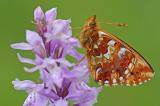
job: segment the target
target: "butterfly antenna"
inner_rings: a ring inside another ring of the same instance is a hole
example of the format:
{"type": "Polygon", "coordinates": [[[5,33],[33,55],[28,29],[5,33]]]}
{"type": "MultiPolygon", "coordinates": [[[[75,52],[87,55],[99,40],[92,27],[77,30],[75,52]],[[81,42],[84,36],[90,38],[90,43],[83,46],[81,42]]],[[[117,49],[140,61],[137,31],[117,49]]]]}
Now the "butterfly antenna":
{"type": "Polygon", "coordinates": [[[101,24],[107,24],[120,27],[127,27],[129,25],[126,23],[118,23],[106,22],[98,22],[101,24]]]}

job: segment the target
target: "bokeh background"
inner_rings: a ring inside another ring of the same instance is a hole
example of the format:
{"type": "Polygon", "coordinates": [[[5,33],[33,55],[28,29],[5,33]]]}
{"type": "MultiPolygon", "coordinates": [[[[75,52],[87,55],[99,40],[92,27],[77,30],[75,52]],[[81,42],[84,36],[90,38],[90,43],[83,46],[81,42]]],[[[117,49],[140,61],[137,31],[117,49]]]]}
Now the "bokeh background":
{"type": "MultiPolygon", "coordinates": [[[[38,78],[38,73],[31,74],[23,71],[23,67],[26,65],[19,62],[16,56],[16,52],[19,52],[23,54],[23,56],[32,57],[32,54],[29,52],[23,52],[11,49],[9,45],[15,42],[25,41],[25,30],[28,29],[34,30],[34,26],[31,22],[33,19],[33,12],[35,8],[39,5],[45,10],[49,9],[53,7],[58,7],[58,18],[66,19],[71,18],[73,27],[82,27],[88,17],[96,14],[99,21],[102,22],[112,21],[113,22],[126,22],[129,26],[126,28],[121,28],[108,25],[104,24],[100,25],[103,30],[110,32],[118,37],[122,39],[134,48],[146,58],[156,72],[155,77],[150,81],[140,86],[134,87],[118,86],[110,88],[105,86],[98,98],[98,103],[94,106],[160,106],[160,42],[160,5],[159,7],[160,1],[158,0],[0,0],[0,106],[22,106],[23,103],[27,95],[24,91],[15,91],[11,83],[15,78],[24,79],[30,79],[36,81],[38,78]]],[[[79,36],[80,29],[73,30],[73,34],[77,37],[79,36]]],[[[96,85],[93,81],[90,83],[96,85]]]]}

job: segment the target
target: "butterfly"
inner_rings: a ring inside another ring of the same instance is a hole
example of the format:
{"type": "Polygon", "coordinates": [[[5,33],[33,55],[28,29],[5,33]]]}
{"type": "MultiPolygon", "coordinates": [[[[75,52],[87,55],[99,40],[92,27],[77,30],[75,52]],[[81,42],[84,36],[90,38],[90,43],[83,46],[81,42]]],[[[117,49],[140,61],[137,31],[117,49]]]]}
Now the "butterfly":
{"type": "Polygon", "coordinates": [[[135,50],[126,43],[120,39],[113,35],[108,32],[103,32],[103,31],[99,29],[98,24],[97,26],[96,16],[91,16],[88,20],[84,26],[82,31],[80,35],[80,42],[82,46],[82,47],[86,49],[86,56],[88,60],[88,66],[91,74],[94,80],[103,85],[111,86],[116,85],[122,85],[133,86],[140,85],[145,82],[149,80],[154,76],[154,72],[152,68],[142,55],[141,55],[135,50]]]}

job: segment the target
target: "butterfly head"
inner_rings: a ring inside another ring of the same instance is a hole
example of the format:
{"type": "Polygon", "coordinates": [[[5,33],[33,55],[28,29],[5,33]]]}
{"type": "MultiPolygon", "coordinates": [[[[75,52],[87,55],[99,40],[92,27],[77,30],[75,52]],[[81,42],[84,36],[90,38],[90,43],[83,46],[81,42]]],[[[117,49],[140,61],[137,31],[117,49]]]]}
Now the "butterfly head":
{"type": "Polygon", "coordinates": [[[97,32],[97,28],[96,15],[95,15],[93,16],[92,16],[89,18],[84,26],[82,31],[81,32],[80,36],[80,40],[82,47],[89,49],[91,48],[93,44],[93,40],[92,36],[98,36],[94,34],[99,34],[97,32]]]}
{"type": "Polygon", "coordinates": [[[97,27],[96,16],[97,15],[94,15],[90,17],[87,22],[87,26],[91,28],[93,28],[97,27]]]}

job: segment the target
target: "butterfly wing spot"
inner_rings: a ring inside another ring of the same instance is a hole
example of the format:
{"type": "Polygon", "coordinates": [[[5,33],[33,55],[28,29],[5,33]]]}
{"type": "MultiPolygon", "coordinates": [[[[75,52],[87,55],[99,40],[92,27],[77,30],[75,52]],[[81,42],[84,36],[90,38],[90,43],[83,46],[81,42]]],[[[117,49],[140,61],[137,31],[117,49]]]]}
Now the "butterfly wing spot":
{"type": "Polygon", "coordinates": [[[144,82],[147,82],[147,80],[144,80],[144,82]]]}
{"type": "Polygon", "coordinates": [[[104,38],[102,37],[106,35],[107,34],[101,31],[98,31],[98,34],[100,38],[104,38]]]}
{"type": "Polygon", "coordinates": [[[137,86],[138,85],[134,83],[133,86],[137,86]]]}
{"type": "Polygon", "coordinates": [[[102,72],[102,69],[99,67],[96,71],[96,79],[98,79],[99,74],[103,73],[102,72]]]}
{"type": "Polygon", "coordinates": [[[132,58],[132,63],[135,65],[137,61],[137,59],[136,58],[132,58]]]}
{"type": "Polygon", "coordinates": [[[124,78],[123,77],[119,77],[119,79],[121,82],[124,78]]]}
{"type": "Polygon", "coordinates": [[[117,84],[117,80],[114,78],[112,82],[115,84],[116,82],[117,84]]]}
{"type": "Polygon", "coordinates": [[[109,82],[110,81],[106,80],[105,79],[104,84],[109,84],[109,82]]]}
{"type": "Polygon", "coordinates": [[[105,53],[107,54],[104,54],[104,57],[108,59],[110,58],[110,54],[109,53],[105,53]]]}
{"type": "Polygon", "coordinates": [[[98,80],[99,85],[103,85],[103,81],[102,80],[98,80]]]}
{"type": "Polygon", "coordinates": [[[109,46],[114,46],[116,42],[114,40],[110,40],[108,43],[109,46]]]}
{"type": "Polygon", "coordinates": [[[98,58],[102,59],[102,52],[99,56],[95,56],[98,58]]]}
{"type": "Polygon", "coordinates": [[[133,63],[131,62],[128,67],[129,70],[130,68],[130,71],[133,67],[133,63]]]}
{"type": "Polygon", "coordinates": [[[119,52],[118,53],[118,57],[121,59],[124,54],[125,56],[125,52],[128,50],[125,48],[121,48],[119,52]]]}
{"type": "Polygon", "coordinates": [[[127,75],[129,72],[129,70],[127,68],[124,73],[125,74],[127,75]]]}
{"type": "Polygon", "coordinates": [[[137,84],[142,85],[142,82],[141,81],[137,84]]]}
{"type": "Polygon", "coordinates": [[[125,85],[130,86],[132,86],[128,83],[125,85]]]}
{"type": "Polygon", "coordinates": [[[102,59],[102,54],[95,56],[91,56],[91,62],[93,65],[97,65],[101,63],[102,59]]]}
{"type": "Polygon", "coordinates": [[[110,40],[108,43],[108,46],[107,51],[104,55],[104,58],[105,56],[108,60],[109,59],[111,55],[115,52],[115,47],[114,46],[116,42],[114,40],[110,40]]]}
{"type": "Polygon", "coordinates": [[[97,44],[94,44],[94,48],[98,49],[96,48],[98,48],[97,44]]]}

